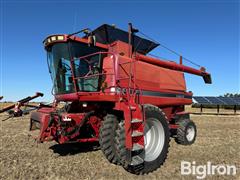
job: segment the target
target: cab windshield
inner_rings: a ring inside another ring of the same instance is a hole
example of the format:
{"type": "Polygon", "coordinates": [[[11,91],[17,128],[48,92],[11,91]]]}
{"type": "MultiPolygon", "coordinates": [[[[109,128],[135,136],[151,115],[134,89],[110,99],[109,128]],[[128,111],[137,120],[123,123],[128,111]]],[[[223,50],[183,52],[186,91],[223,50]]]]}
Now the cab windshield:
{"type": "Polygon", "coordinates": [[[74,74],[76,85],[77,91],[92,92],[99,91],[101,77],[96,74],[101,73],[102,65],[102,60],[103,58],[101,54],[92,55],[86,58],[80,58],[97,52],[104,51],[103,49],[96,47],[90,47],[86,44],[77,42],[68,42],[66,43],[57,43],[48,48],[47,51],[48,63],[49,69],[53,83],[53,89],[55,94],[66,94],[75,92],[74,80],[72,75],[74,74]],[[73,60],[72,67],[71,66],[71,60],[73,60]]]}

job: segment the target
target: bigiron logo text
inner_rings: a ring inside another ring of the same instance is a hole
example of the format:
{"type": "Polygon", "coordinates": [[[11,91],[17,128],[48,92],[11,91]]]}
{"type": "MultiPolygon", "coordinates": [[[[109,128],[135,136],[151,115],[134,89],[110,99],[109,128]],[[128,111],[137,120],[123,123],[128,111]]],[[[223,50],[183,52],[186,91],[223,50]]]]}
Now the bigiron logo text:
{"type": "Polygon", "coordinates": [[[209,175],[213,176],[214,175],[225,175],[223,176],[229,175],[233,176],[236,175],[237,171],[237,167],[234,165],[230,165],[222,164],[214,165],[209,161],[204,165],[197,165],[195,161],[191,162],[185,161],[181,161],[181,175],[192,175],[196,176],[197,179],[202,179],[206,178],[209,175]]]}

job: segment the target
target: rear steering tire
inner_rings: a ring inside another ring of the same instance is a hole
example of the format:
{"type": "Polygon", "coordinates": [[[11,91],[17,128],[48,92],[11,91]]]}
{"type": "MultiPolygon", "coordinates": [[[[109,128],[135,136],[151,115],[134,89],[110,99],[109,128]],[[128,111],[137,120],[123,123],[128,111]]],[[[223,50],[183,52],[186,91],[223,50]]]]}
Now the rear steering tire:
{"type": "Polygon", "coordinates": [[[194,143],[197,135],[197,131],[195,123],[189,119],[182,119],[178,121],[177,124],[179,126],[177,130],[177,133],[175,139],[176,143],[183,145],[190,145],[194,143]]]}
{"type": "Polygon", "coordinates": [[[128,165],[126,160],[127,156],[127,151],[125,147],[125,133],[124,122],[120,122],[117,135],[118,149],[117,153],[123,167],[128,171],[135,174],[146,174],[151,172],[159,168],[165,161],[167,157],[170,137],[169,133],[169,129],[166,116],[160,109],[152,105],[144,105],[145,118],[144,133],[144,140],[145,144],[144,151],[144,163],[134,166],[132,165],[128,165]]]}

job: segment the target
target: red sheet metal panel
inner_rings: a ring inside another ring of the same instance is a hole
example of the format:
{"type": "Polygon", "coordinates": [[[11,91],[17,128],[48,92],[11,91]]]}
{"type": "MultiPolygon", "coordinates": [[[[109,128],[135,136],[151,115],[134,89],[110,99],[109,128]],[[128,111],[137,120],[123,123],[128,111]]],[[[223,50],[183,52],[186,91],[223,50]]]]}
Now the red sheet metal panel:
{"type": "MultiPolygon", "coordinates": [[[[181,72],[164,68],[155,65],[140,61],[134,61],[136,62],[132,63],[133,70],[132,74],[134,74],[135,81],[138,88],[145,90],[156,91],[168,90],[181,91],[186,91],[186,86],[183,72],[181,72]]],[[[120,65],[119,70],[120,83],[121,87],[128,87],[128,85],[130,74],[129,75],[130,70],[131,62],[130,64],[130,59],[126,57],[120,57],[119,60],[120,65]]],[[[133,83],[131,83],[131,87],[133,87],[133,83]]]]}

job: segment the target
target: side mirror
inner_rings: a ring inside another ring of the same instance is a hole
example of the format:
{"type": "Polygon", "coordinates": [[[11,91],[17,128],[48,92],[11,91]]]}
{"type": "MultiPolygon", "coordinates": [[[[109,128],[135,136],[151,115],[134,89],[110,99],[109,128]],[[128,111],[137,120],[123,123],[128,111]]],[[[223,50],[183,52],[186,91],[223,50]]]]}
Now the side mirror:
{"type": "Polygon", "coordinates": [[[91,34],[88,36],[88,45],[91,46],[95,46],[96,44],[96,36],[91,34]]]}

